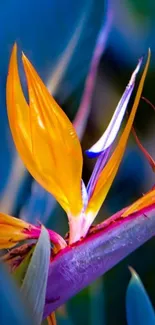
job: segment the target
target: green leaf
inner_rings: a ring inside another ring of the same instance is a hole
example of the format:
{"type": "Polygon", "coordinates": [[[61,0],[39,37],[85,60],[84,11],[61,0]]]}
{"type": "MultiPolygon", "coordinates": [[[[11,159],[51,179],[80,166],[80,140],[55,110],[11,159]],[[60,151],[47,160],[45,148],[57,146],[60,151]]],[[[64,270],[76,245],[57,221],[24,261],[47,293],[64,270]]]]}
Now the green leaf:
{"type": "Polygon", "coordinates": [[[31,312],[35,321],[37,325],[41,324],[44,308],[47,283],[50,259],[50,255],[51,249],[49,235],[47,230],[42,226],[42,230],[39,239],[37,243],[29,265],[22,285],[21,289],[24,296],[29,303],[30,304],[31,312]]]}
{"type": "Polygon", "coordinates": [[[33,252],[34,252],[35,247],[36,246],[32,247],[30,251],[29,251],[27,255],[24,259],[19,266],[19,267],[16,268],[12,274],[15,279],[20,286],[21,286],[25,276],[27,270],[31,260],[33,252]]]}

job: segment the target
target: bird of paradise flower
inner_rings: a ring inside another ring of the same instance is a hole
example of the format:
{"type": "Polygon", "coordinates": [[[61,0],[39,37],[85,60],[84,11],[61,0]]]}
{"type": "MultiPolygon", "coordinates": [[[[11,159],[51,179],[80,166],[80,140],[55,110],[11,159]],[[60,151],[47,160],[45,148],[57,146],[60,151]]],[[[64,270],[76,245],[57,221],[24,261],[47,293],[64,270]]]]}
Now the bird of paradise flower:
{"type": "MultiPolygon", "coordinates": [[[[47,289],[44,316],[47,316],[70,297],[107,270],[134,249],[151,237],[155,233],[152,224],[152,219],[141,217],[140,222],[137,217],[154,208],[155,198],[155,189],[151,190],[130,206],[123,209],[101,224],[91,227],[94,220],[106,197],[116,175],[124,153],[141,96],[150,60],[150,50],[148,53],[148,57],[138,88],[134,103],[129,117],[123,132],[115,149],[113,149],[115,140],[119,130],[130,98],[134,88],[136,76],[142,64],[143,58],[140,59],[134,71],[122,97],[119,102],[111,121],[108,127],[98,142],[87,151],[88,157],[97,157],[97,161],[87,187],[82,180],[82,168],[83,162],[81,146],[73,126],[65,114],[48,91],[27,57],[23,53],[22,58],[28,85],[29,105],[25,99],[19,77],[17,59],[17,45],[13,49],[10,61],[7,83],[7,108],[9,121],[12,134],[17,150],[30,173],[44,188],[54,196],[66,212],[69,223],[69,239],[65,239],[55,232],[48,229],[49,236],[54,248],[51,254],[51,259],[47,289]],[[111,239],[112,234],[116,235],[115,242],[111,244],[111,255],[107,258],[105,248],[104,255],[100,251],[111,239]],[[136,238],[133,242],[133,230],[131,242],[130,225],[137,227],[137,231],[145,230],[141,232],[141,239],[136,238]],[[128,235],[124,237],[125,242],[118,244],[121,232],[128,235]],[[69,272],[74,276],[74,283],[70,286],[71,278],[69,272]],[[51,279],[54,285],[51,289],[51,279]],[[60,295],[60,286],[63,290],[60,295]]],[[[0,214],[0,248],[12,248],[18,243],[26,240],[39,238],[41,231],[41,225],[35,226],[23,221],[4,214],[0,214]]]]}

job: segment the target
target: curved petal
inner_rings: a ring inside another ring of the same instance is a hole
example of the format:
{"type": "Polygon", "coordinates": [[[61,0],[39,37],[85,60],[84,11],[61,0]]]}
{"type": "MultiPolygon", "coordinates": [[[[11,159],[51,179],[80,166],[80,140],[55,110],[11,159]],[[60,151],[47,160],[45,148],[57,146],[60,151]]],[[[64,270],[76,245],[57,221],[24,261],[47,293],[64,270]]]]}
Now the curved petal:
{"type": "Polygon", "coordinates": [[[136,67],[124,92],[116,108],[112,118],[107,128],[104,133],[98,141],[88,150],[86,152],[89,157],[94,157],[99,155],[102,153],[111,146],[114,141],[116,137],[122,122],[125,113],[127,108],[128,103],[132,94],[134,88],[136,77],[140,69],[142,62],[142,58],[141,58],[138,63],[136,67]]]}
{"type": "Polygon", "coordinates": [[[134,119],[138,106],[141,95],[143,88],[150,60],[150,50],[148,53],[148,57],[144,71],[140,81],[136,96],[130,115],[127,123],[122,135],[116,148],[107,164],[100,174],[98,179],[93,193],[88,204],[88,206],[86,212],[87,213],[90,224],[91,224],[102,204],[105,199],[110,188],[115,177],[123,156],[127,143],[134,119]]]}
{"type": "Polygon", "coordinates": [[[155,188],[147,193],[142,197],[136,201],[126,209],[124,213],[121,215],[124,217],[126,217],[130,215],[138,212],[141,211],[144,213],[153,206],[155,205],[155,188]]]}
{"type": "Polygon", "coordinates": [[[80,143],[78,139],[72,124],[48,91],[33,67],[24,54],[22,58],[28,84],[29,100],[29,106],[26,101],[21,86],[18,72],[16,52],[17,48],[15,44],[11,57],[7,82],[7,107],[10,126],[15,144],[20,155],[27,168],[35,179],[48,191],[54,195],[57,200],[62,206],[66,212],[76,216],[82,210],[81,185],[82,161],[82,155],[80,143]]]}
{"type": "Polygon", "coordinates": [[[5,214],[1,213],[0,214],[0,249],[9,248],[10,248],[16,245],[18,242],[23,241],[29,238],[30,237],[29,235],[31,226],[27,223],[26,222],[15,218],[5,214]]]}

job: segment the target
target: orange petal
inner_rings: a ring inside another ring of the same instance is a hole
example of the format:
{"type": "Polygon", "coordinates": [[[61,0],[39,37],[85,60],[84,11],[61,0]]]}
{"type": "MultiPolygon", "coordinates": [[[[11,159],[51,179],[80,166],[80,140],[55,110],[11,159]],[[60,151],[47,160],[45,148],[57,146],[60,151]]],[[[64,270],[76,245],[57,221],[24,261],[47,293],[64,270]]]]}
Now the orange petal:
{"type": "Polygon", "coordinates": [[[141,210],[146,209],[150,206],[153,206],[155,203],[155,189],[154,189],[150,191],[146,194],[131,205],[125,211],[122,215],[122,217],[126,217],[141,210]]]}
{"type": "Polygon", "coordinates": [[[50,94],[33,67],[24,54],[22,57],[28,85],[29,99],[29,106],[25,100],[21,86],[18,72],[17,61],[17,49],[15,44],[10,60],[9,71],[7,82],[7,107],[10,126],[15,144],[20,155],[27,168],[34,178],[48,191],[53,194],[58,201],[68,214],[78,215],[82,208],[81,188],[82,158],[82,153],[80,143],[72,124],[50,94]]]}
{"type": "Polygon", "coordinates": [[[52,314],[51,312],[51,315],[47,317],[47,321],[48,325],[57,325],[55,313],[54,311],[52,314]]]}
{"type": "Polygon", "coordinates": [[[98,180],[94,191],[87,208],[86,213],[89,214],[90,218],[94,218],[101,206],[106,197],[109,190],[111,186],[117,172],[123,156],[127,143],[134,119],[138,106],[143,88],[150,60],[150,51],[149,49],[148,56],[148,57],[144,71],[140,81],[136,96],[128,121],[124,130],[118,144],[109,161],[101,173],[98,180]]]}
{"type": "Polygon", "coordinates": [[[9,248],[10,248],[16,245],[17,243],[26,239],[29,237],[27,233],[25,233],[29,230],[30,226],[29,224],[19,219],[14,218],[8,215],[7,215],[0,213],[0,249],[9,248]]]}

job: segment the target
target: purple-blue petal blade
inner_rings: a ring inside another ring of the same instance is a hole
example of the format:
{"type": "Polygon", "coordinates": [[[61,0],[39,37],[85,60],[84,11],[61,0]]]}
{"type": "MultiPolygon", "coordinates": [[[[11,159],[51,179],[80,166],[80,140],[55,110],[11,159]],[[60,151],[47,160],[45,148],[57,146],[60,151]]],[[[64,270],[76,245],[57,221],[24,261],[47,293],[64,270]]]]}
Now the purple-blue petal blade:
{"type": "Polygon", "coordinates": [[[91,176],[87,186],[88,198],[88,200],[91,196],[95,187],[97,180],[108,159],[110,153],[111,147],[110,147],[106,149],[98,158],[94,168],[91,176]]]}
{"type": "Polygon", "coordinates": [[[138,63],[132,75],[123,95],[120,100],[118,104],[111,120],[107,128],[101,137],[90,149],[86,151],[86,153],[90,158],[94,158],[98,156],[111,146],[114,141],[116,137],[120,127],[130,98],[133,90],[134,88],[136,77],[140,69],[142,62],[143,58],[141,58],[138,63]]]}

